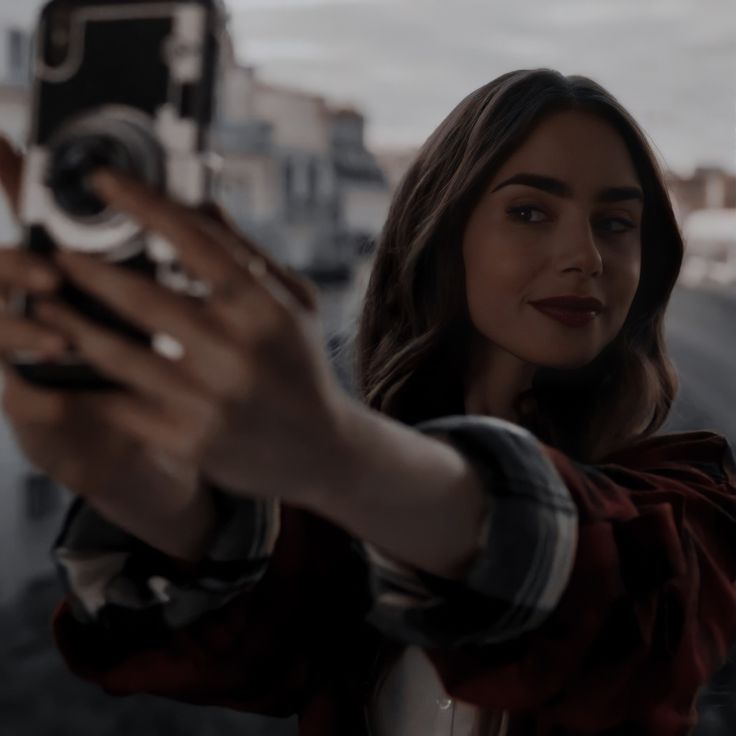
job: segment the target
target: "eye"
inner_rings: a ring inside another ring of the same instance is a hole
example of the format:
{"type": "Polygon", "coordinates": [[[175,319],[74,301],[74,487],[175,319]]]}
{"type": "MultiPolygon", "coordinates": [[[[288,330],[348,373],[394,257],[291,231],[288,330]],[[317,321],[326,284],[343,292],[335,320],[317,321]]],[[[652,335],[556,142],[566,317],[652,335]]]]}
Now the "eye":
{"type": "MultiPolygon", "coordinates": [[[[530,205],[522,205],[509,208],[505,211],[512,219],[523,223],[532,225],[542,223],[539,220],[533,221],[526,218],[522,213],[536,212],[546,214],[540,208],[530,205]]],[[[627,232],[636,228],[636,224],[623,218],[605,218],[598,221],[598,227],[602,223],[618,223],[622,226],[621,229],[613,229],[603,228],[607,234],[621,234],[627,232]]]]}
{"type": "Polygon", "coordinates": [[[520,206],[512,207],[507,209],[506,213],[512,216],[511,219],[523,222],[529,224],[536,224],[525,219],[521,213],[535,211],[544,214],[542,210],[533,206],[522,205],[520,206]]]}
{"type": "Polygon", "coordinates": [[[612,234],[623,233],[636,228],[635,224],[629,221],[622,218],[606,218],[600,222],[616,222],[621,224],[624,228],[617,230],[609,230],[608,232],[612,234]]]}

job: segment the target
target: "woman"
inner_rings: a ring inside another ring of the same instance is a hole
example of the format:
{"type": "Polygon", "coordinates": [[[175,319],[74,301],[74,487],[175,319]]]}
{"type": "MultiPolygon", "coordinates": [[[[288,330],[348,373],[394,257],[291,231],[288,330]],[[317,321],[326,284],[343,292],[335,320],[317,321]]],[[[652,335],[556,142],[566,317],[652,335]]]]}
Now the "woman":
{"type": "MultiPolygon", "coordinates": [[[[735,466],[727,441],[710,431],[658,435],[678,386],[663,343],[663,316],[680,268],[683,245],[657,163],[640,129],[612,96],[589,79],[540,69],[506,73],[465,98],[427,141],[396,193],[381,239],[361,319],[356,351],[361,402],[342,394],[322,355],[313,291],[220,221],[163,200],[135,183],[107,174],[94,179],[100,195],[173,243],[189,269],[212,284],[212,300],[200,309],[104,264],[68,255],[55,259],[61,272],[143,327],[175,336],[186,348],[179,362],[153,355],[93,326],[50,298],[38,324],[6,322],[4,350],[45,340],[72,341],[89,360],[130,388],[118,397],[69,396],[33,389],[8,372],[4,405],[30,458],[79,496],[55,552],[70,593],[54,619],[57,641],[73,671],[115,693],[144,692],[278,716],[299,714],[301,734],[450,735],[686,734],[694,724],[696,692],[722,662],[736,633],[735,466]]],[[[17,253],[2,262],[5,282],[30,284],[17,253]]],[[[5,180],[12,193],[15,168],[6,150],[5,180]]]]}

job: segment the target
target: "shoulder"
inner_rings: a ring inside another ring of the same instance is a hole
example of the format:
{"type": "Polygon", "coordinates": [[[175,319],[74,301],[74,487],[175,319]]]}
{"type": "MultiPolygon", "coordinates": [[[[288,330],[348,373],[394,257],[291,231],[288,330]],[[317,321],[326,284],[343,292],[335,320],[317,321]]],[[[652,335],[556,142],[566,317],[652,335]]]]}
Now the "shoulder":
{"type": "Polygon", "coordinates": [[[642,514],[647,509],[669,506],[677,519],[700,517],[710,519],[712,523],[726,522],[731,536],[736,522],[736,467],[733,449],[725,437],[714,432],[702,430],[656,435],[641,439],[611,453],[593,463],[579,462],[548,446],[543,446],[565,482],[578,508],[579,518],[585,521],[608,519],[630,519],[642,514]]]}
{"type": "Polygon", "coordinates": [[[614,464],[652,472],[658,470],[692,469],[705,474],[715,482],[731,486],[736,490],[736,463],[733,446],[724,435],[705,430],[669,433],[649,437],[610,454],[602,460],[602,464],[614,464]]]}

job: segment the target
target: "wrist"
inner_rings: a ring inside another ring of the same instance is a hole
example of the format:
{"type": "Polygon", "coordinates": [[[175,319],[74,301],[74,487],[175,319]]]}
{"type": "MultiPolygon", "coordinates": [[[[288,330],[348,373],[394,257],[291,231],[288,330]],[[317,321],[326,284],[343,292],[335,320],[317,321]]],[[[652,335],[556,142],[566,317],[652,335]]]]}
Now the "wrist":
{"type": "Polygon", "coordinates": [[[83,496],[88,504],[107,520],[168,556],[187,562],[197,562],[204,554],[216,527],[216,508],[210,492],[200,483],[196,470],[181,463],[172,463],[167,460],[142,451],[128,465],[124,473],[93,493],[83,496]]]}
{"type": "Polygon", "coordinates": [[[165,551],[183,566],[199,563],[204,559],[217,530],[219,516],[213,495],[204,483],[200,483],[192,495],[190,501],[172,520],[170,540],[165,551]]]}
{"type": "Polygon", "coordinates": [[[434,437],[353,401],[345,406],[341,420],[343,429],[329,474],[325,473],[320,494],[311,497],[313,511],[339,526],[355,537],[373,545],[395,560],[447,578],[462,578],[479,553],[479,545],[490,511],[488,494],[476,468],[444,437],[434,437]]]}

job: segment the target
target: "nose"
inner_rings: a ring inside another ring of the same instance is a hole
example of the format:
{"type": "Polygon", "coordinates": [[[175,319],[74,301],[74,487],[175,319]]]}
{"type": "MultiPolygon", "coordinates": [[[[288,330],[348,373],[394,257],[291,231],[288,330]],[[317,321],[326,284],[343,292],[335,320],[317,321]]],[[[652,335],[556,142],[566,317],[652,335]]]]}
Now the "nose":
{"type": "Polygon", "coordinates": [[[587,221],[575,227],[572,226],[561,233],[567,244],[561,257],[561,271],[577,270],[586,275],[595,276],[600,275],[603,270],[603,260],[591,224],[587,221]]]}

